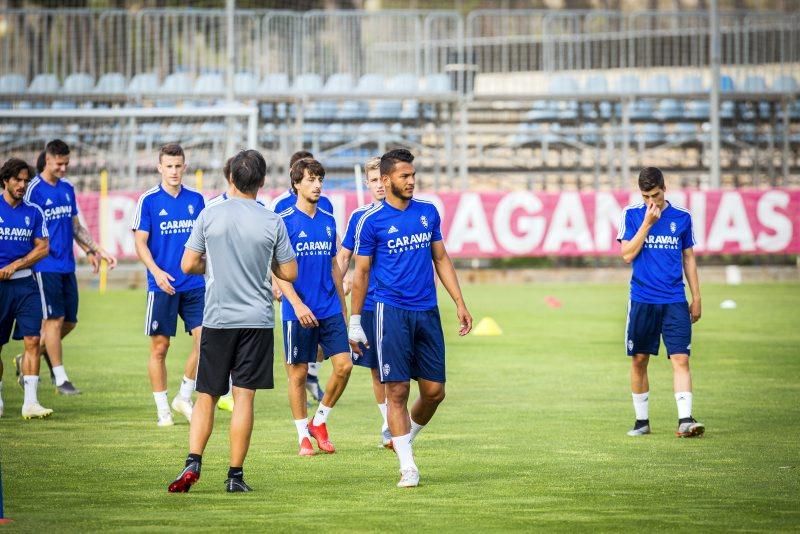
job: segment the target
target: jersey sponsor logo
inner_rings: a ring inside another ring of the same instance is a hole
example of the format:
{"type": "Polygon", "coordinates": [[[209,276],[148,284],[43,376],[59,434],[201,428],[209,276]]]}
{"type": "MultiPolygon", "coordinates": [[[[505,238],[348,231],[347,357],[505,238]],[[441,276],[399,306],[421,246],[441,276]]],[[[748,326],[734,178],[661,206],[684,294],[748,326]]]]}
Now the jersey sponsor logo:
{"type": "Polygon", "coordinates": [[[298,256],[325,255],[330,255],[332,248],[332,243],[329,241],[310,241],[306,242],[299,242],[295,244],[295,251],[298,256]]]}
{"type": "Polygon", "coordinates": [[[429,248],[432,237],[432,232],[423,232],[415,234],[402,236],[387,241],[387,245],[390,253],[398,253],[421,248],[429,248]]]}
{"type": "Polygon", "coordinates": [[[671,222],[669,227],[671,232],[672,233],[674,234],[676,232],[677,226],[675,222],[673,222],[675,221],[671,222]]]}
{"type": "Polygon", "coordinates": [[[159,213],[160,216],[167,216],[168,214],[166,210],[162,208],[162,209],[159,213]]]}
{"type": "Polygon", "coordinates": [[[306,238],[307,236],[307,235],[302,229],[298,235],[298,237],[302,238],[306,238]]]}
{"type": "Polygon", "coordinates": [[[326,226],[326,230],[328,237],[332,237],[332,231],[330,226],[326,226]]]}
{"type": "Polygon", "coordinates": [[[388,376],[390,372],[391,369],[389,364],[387,363],[383,365],[383,372],[384,376],[388,376]]]}
{"type": "Polygon", "coordinates": [[[396,232],[400,231],[393,225],[389,227],[388,234],[398,233],[396,232]]]}
{"type": "Polygon", "coordinates": [[[3,221],[2,217],[0,217],[0,223],[4,223],[4,219],[3,221]]]}
{"type": "Polygon", "coordinates": [[[646,248],[659,249],[671,249],[676,250],[680,248],[680,239],[678,236],[660,235],[648,235],[644,245],[646,248]]]}
{"type": "Polygon", "coordinates": [[[190,233],[196,220],[190,219],[182,219],[180,220],[162,221],[159,225],[162,235],[166,234],[185,233],[190,233]]]}
{"type": "Polygon", "coordinates": [[[2,227],[0,230],[0,239],[7,241],[30,241],[33,234],[33,229],[28,228],[6,227],[2,227]]]}
{"type": "Polygon", "coordinates": [[[45,202],[45,205],[48,206],[53,204],[52,200],[49,198],[47,198],[45,202]]]}
{"type": "Polygon", "coordinates": [[[72,216],[72,207],[70,204],[65,206],[60,206],[53,208],[44,209],[44,213],[48,221],[72,216]]]}
{"type": "Polygon", "coordinates": [[[190,215],[193,215],[194,213],[194,206],[190,204],[188,206],[188,211],[190,215]]]}
{"type": "Polygon", "coordinates": [[[420,218],[420,221],[423,226],[427,229],[428,227],[428,220],[423,214],[420,218]]]}

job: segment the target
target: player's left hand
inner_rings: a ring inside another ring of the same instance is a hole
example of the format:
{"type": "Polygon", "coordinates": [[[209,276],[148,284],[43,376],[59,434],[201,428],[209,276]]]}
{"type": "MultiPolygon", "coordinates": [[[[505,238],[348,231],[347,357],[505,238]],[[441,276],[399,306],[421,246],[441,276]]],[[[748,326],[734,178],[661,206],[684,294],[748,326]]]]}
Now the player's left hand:
{"type": "Polygon", "coordinates": [[[110,270],[113,270],[117,265],[117,261],[116,257],[110,254],[103,248],[98,248],[98,254],[101,259],[106,261],[110,270]]]}
{"type": "Polygon", "coordinates": [[[473,319],[465,306],[459,306],[457,310],[457,314],[460,324],[459,335],[464,336],[468,334],[471,330],[473,325],[473,319]]]}
{"type": "Polygon", "coordinates": [[[14,267],[13,262],[0,269],[0,280],[6,280],[10,279],[12,275],[16,272],[16,268],[14,267]]]}
{"type": "Polygon", "coordinates": [[[700,299],[696,299],[698,300],[693,300],[689,307],[691,318],[691,322],[694,323],[698,321],[701,317],[701,303],[700,299]]]}

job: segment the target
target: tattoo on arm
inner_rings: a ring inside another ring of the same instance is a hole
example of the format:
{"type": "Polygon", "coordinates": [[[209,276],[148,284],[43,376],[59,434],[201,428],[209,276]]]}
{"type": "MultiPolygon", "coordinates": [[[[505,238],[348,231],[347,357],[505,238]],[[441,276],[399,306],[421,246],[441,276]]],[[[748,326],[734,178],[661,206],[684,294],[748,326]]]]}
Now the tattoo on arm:
{"type": "Polygon", "coordinates": [[[96,251],[98,247],[92,238],[88,230],[80,224],[80,223],[77,219],[73,219],[73,225],[74,239],[81,245],[88,247],[88,251],[96,251]]]}

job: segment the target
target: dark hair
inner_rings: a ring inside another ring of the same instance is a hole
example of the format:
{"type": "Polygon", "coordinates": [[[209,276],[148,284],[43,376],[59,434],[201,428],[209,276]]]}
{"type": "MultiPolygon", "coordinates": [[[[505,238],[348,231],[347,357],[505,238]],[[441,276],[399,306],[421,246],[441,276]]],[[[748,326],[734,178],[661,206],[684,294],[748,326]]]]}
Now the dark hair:
{"type": "Polygon", "coordinates": [[[182,157],[185,162],[185,156],[183,148],[177,143],[169,143],[161,146],[159,152],[159,163],[163,156],[178,156],[182,157]]]}
{"type": "Polygon", "coordinates": [[[39,173],[43,172],[46,166],[46,151],[44,150],[42,151],[41,151],[37,159],[36,164],[36,172],[39,173]]]}
{"type": "Polygon", "coordinates": [[[289,166],[290,164],[290,168],[298,161],[302,159],[307,159],[305,158],[314,159],[313,153],[303,150],[296,152],[291,156],[289,166]]]}
{"type": "Polygon", "coordinates": [[[662,172],[657,167],[645,167],[639,172],[638,183],[640,191],[649,191],[655,188],[659,188],[664,189],[665,187],[664,178],[662,172]]]}
{"type": "Polygon", "coordinates": [[[228,158],[228,159],[223,167],[223,173],[226,181],[229,182],[231,181],[231,165],[234,158],[235,157],[233,157],[228,158]]]}
{"type": "Polygon", "coordinates": [[[415,159],[412,153],[406,149],[394,149],[381,156],[380,163],[380,169],[381,175],[389,175],[397,162],[401,162],[412,163],[415,159]]]}
{"type": "Polygon", "coordinates": [[[259,188],[263,186],[266,175],[267,166],[264,158],[257,150],[242,150],[232,159],[230,175],[232,182],[239,191],[245,194],[252,194],[258,191],[259,188]]]}
{"type": "Polygon", "coordinates": [[[292,166],[290,170],[291,187],[293,192],[297,193],[296,184],[301,182],[304,176],[304,171],[308,170],[309,175],[324,178],[325,174],[325,170],[321,163],[311,158],[304,158],[296,161],[292,166]]]}
{"type": "Polygon", "coordinates": [[[59,139],[55,139],[47,143],[45,148],[45,152],[53,156],[66,156],[70,154],[70,149],[66,143],[59,139]]]}
{"type": "Polygon", "coordinates": [[[22,170],[28,170],[29,179],[35,175],[34,170],[27,162],[21,159],[12,157],[5,162],[0,170],[0,183],[4,189],[5,188],[6,182],[9,178],[17,177],[22,170]]]}

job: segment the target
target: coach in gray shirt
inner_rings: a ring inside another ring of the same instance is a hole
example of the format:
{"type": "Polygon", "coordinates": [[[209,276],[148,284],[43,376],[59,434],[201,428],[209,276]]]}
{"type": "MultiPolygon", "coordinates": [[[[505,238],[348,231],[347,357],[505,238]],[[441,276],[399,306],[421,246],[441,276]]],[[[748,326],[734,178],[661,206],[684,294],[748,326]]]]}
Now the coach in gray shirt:
{"type": "Polygon", "coordinates": [[[265,181],[266,163],[261,154],[254,150],[245,150],[236,155],[231,163],[231,181],[234,188],[227,199],[208,207],[199,214],[186,246],[180,267],[185,273],[206,274],[206,294],[196,388],[198,396],[191,419],[189,453],[184,470],[169,486],[169,492],[186,492],[200,477],[202,454],[213,429],[214,409],[218,398],[227,392],[229,375],[233,386],[234,407],[230,429],[230,467],[225,485],[228,492],[251,491],[243,479],[243,465],[249,446],[253,423],[253,403],[256,389],[273,389],[273,336],[274,320],[270,270],[279,279],[291,282],[297,278],[297,265],[285,225],[280,217],[256,202],[256,193],[265,181]]]}

